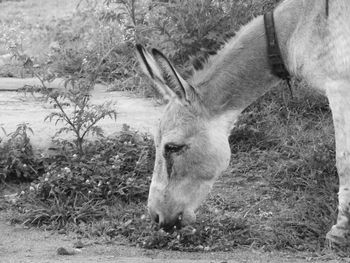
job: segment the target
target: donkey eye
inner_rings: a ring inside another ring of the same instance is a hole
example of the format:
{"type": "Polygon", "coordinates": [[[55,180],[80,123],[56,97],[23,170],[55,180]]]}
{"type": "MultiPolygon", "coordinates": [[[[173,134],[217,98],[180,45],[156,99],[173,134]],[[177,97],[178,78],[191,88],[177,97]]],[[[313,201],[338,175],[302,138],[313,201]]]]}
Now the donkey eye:
{"type": "Polygon", "coordinates": [[[183,149],[184,149],[186,145],[182,145],[170,144],[166,144],[165,147],[165,153],[175,153],[179,152],[183,149]]]}

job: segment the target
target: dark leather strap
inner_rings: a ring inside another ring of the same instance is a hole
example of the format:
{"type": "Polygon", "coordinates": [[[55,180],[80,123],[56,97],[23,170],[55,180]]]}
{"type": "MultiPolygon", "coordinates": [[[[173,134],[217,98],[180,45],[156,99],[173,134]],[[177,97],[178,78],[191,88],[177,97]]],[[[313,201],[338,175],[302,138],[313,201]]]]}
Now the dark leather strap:
{"type": "Polygon", "coordinates": [[[290,80],[290,75],[286,68],[282,58],[277,38],[276,33],[274,21],[274,16],[272,11],[271,11],[264,14],[264,21],[266,34],[268,58],[270,67],[272,74],[273,74],[278,77],[285,80],[290,80]]]}

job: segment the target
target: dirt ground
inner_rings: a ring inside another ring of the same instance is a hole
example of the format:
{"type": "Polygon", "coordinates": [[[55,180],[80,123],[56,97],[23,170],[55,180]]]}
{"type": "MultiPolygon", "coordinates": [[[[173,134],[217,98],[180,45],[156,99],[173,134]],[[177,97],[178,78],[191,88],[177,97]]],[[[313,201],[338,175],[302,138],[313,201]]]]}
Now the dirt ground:
{"type": "MultiPolygon", "coordinates": [[[[295,263],[302,262],[317,262],[306,255],[261,252],[248,249],[238,249],[233,253],[204,253],[189,253],[172,251],[148,250],[129,246],[125,243],[121,241],[108,242],[101,240],[82,239],[82,243],[86,246],[81,249],[76,249],[74,255],[64,256],[57,254],[57,249],[63,247],[69,250],[73,250],[73,244],[78,240],[74,236],[43,231],[36,229],[28,229],[19,225],[11,226],[4,218],[4,214],[0,215],[0,262],[3,263],[35,262],[39,263],[43,262],[70,262],[74,263],[81,262],[115,262],[122,263],[126,262],[135,263],[144,262],[161,263],[184,263],[193,262],[204,263],[245,262],[295,263]]],[[[339,262],[333,260],[327,262],[339,262]]]]}

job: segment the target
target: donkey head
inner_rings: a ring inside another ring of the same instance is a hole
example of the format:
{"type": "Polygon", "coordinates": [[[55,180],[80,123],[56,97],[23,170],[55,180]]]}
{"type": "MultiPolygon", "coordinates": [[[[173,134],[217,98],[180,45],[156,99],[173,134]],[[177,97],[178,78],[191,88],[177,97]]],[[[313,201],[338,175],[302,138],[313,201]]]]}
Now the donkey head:
{"type": "Polygon", "coordinates": [[[209,109],[205,106],[195,88],[182,78],[164,55],[154,48],[150,54],[142,46],[138,45],[137,50],[138,59],[143,70],[154,82],[158,90],[168,101],[167,106],[158,126],[155,139],[156,157],[153,175],[149,193],[148,204],[149,213],[154,221],[167,231],[189,224],[195,220],[195,211],[208,194],[216,178],[227,168],[230,157],[230,151],[227,137],[230,129],[224,116],[216,117],[212,116],[209,109]]]}

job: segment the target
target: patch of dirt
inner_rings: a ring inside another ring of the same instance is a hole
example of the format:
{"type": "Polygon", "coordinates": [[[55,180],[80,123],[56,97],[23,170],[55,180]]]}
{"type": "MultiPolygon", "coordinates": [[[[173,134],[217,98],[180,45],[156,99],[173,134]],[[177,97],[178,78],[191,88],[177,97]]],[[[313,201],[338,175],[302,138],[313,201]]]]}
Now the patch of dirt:
{"type": "Polygon", "coordinates": [[[193,262],[203,263],[246,262],[296,263],[307,261],[307,255],[287,254],[272,252],[264,252],[247,249],[238,249],[233,253],[197,253],[191,253],[161,250],[147,250],[129,246],[122,241],[116,241],[110,242],[94,239],[82,239],[81,241],[85,246],[80,249],[76,249],[74,255],[58,255],[57,251],[61,246],[72,251],[74,243],[78,240],[76,236],[72,235],[61,234],[35,229],[28,229],[20,225],[11,225],[5,221],[5,213],[0,214],[0,262],[4,263],[17,262],[34,262],[38,263],[45,262],[116,262],[120,263],[129,262],[133,263],[144,262],[184,263],[193,262]]]}
{"type": "MultiPolygon", "coordinates": [[[[76,234],[59,233],[52,231],[46,231],[35,228],[30,229],[21,225],[12,225],[6,220],[11,217],[4,211],[9,205],[5,203],[4,196],[20,191],[17,186],[9,185],[6,187],[0,187],[0,263],[23,262],[69,262],[73,263],[82,262],[128,262],[135,263],[139,262],[154,263],[187,263],[191,262],[204,263],[244,262],[247,263],[251,262],[288,263],[315,262],[328,262],[332,263],[341,262],[350,262],[345,259],[339,259],[334,254],[319,256],[315,253],[297,253],[267,252],[263,250],[255,250],[248,248],[238,248],[233,252],[192,252],[194,253],[163,250],[147,250],[132,246],[126,241],[122,239],[110,241],[104,239],[90,238],[79,239],[76,234]],[[73,252],[73,255],[58,255],[57,251],[60,247],[73,252]],[[83,243],[84,247],[78,250],[74,250],[74,244],[79,240],[83,243]]],[[[229,187],[222,187],[221,197],[236,199],[237,195],[233,194],[235,189],[233,186],[229,195],[229,187]]],[[[227,180],[228,174],[224,174],[222,179],[218,183],[217,187],[222,183],[222,180],[227,180]]],[[[218,188],[215,188],[213,193],[218,193],[218,188]]],[[[237,183],[239,178],[235,178],[237,183]]]]}

